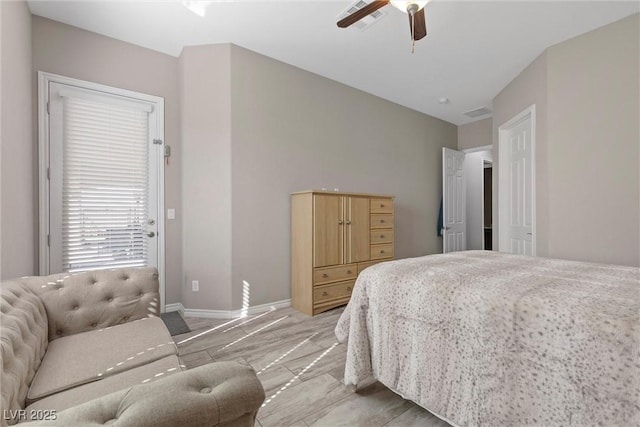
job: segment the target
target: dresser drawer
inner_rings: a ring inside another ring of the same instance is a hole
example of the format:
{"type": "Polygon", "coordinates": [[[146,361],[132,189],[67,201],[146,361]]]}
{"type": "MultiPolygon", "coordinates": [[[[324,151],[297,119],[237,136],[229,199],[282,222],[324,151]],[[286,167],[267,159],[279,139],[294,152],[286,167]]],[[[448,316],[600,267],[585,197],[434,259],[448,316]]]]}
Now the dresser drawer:
{"type": "Polygon", "coordinates": [[[323,302],[335,300],[348,298],[351,294],[356,280],[351,280],[333,284],[318,286],[314,287],[314,305],[322,305],[323,302]]]}
{"type": "Polygon", "coordinates": [[[384,244],[380,245],[372,245],[370,251],[370,260],[389,258],[393,258],[393,244],[384,244]]]}
{"type": "Polygon", "coordinates": [[[365,269],[382,261],[375,261],[371,261],[358,263],[358,275],[365,269]]]}
{"type": "Polygon", "coordinates": [[[371,229],[389,228],[393,228],[393,214],[370,214],[370,225],[371,229]]]}
{"type": "Polygon", "coordinates": [[[325,283],[334,282],[354,278],[357,276],[357,264],[349,264],[333,267],[316,268],[314,271],[314,285],[325,283]]]}
{"type": "Polygon", "coordinates": [[[393,242],[393,230],[378,229],[380,230],[372,230],[370,233],[370,243],[373,244],[389,243],[393,242]]]}
{"type": "Polygon", "coordinates": [[[372,214],[381,213],[393,213],[393,199],[371,199],[370,204],[370,211],[372,214]]]}

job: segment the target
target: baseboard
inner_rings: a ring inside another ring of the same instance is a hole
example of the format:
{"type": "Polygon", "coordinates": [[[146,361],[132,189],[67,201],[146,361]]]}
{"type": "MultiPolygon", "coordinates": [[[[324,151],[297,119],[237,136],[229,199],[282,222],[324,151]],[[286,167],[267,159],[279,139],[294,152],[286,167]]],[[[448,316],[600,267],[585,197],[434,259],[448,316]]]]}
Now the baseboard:
{"type": "Polygon", "coordinates": [[[220,310],[192,309],[186,308],[180,303],[170,304],[166,305],[165,311],[179,311],[182,316],[189,317],[194,317],[218,319],[232,319],[240,317],[244,315],[256,315],[276,309],[291,307],[291,299],[280,301],[248,307],[246,310],[241,309],[233,310],[220,310]]]}
{"type": "Polygon", "coordinates": [[[166,304],[165,307],[165,312],[171,312],[178,311],[183,317],[185,314],[185,309],[182,303],[175,303],[171,304],[166,304]]]}

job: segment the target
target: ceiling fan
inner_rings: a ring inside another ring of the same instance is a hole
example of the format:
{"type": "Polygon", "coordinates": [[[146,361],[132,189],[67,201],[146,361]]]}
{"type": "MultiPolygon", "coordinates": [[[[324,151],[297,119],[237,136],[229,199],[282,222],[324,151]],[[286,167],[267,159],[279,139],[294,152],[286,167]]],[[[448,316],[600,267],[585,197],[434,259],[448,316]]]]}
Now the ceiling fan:
{"type": "Polygon", "coordinates": [[[341,28],[346,28],[390,3],[395,7],[409,15],[409,21],[412,44],[412,53],[415,45],[415,41],[422,39],[427,35],[424,7],[429,0],[425,1],[374,0],[372,2],[342,19],[337,22],[337,26],[341,28]]]}

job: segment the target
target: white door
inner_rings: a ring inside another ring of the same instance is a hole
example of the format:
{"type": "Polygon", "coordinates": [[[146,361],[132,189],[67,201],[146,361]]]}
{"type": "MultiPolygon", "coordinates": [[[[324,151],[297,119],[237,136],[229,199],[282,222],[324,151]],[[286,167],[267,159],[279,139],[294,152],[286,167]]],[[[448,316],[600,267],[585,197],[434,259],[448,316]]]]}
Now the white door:
{"type": "Polygon", "coordinates": [[[466,226],[465,221],[466,205],[464,164],[465,154],[460,152],[443,147],[443,228],[442,232],[443,238],[443,253],[466,250],[466,226]]]}
{"type": "Polygon", "coordinates": [[[529,109],[500,128],[499,155],[499,250],[503,252],[535,256],[534,215],[534,182],[533,153],[534,147],[533,120],[534,109],[529,109]]]}
{"type": "Polygon", "coordinates": [[[162,98],[136,98],[137,94],[129,92],[125,96],[94,89],[49,81],[47,86],[48,114],[48,217],[48,246],[47,273],[70,272],[119,267],[154,266],[162,272],[162,260],[158,242],[163,223],[161,182],[163,162],[162,127],[162,98]]]}

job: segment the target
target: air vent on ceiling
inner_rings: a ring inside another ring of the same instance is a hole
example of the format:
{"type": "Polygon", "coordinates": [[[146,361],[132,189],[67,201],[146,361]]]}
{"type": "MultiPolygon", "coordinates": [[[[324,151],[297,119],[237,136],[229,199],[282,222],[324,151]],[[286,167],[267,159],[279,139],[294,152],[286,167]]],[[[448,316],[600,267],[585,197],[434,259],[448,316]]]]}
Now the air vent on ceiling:
{"type": "MultiPolygon", "coordinates": [[[[364,31],[387,15],[387,12],[379,9],[375,11],[369,15],[363,18],[350,26],[350,28],[355,28],[364,31]]],[[[357,0],[350,5],[343,11],[338,15],[337,19],[338,21],[368,5],[372,0],[364,1],[366,0],[357,0]]]]}
{"type": "Polygon", "coordinates": [[[481,107],[462,113],[470,118],[474,118],[479,117],[485,115],[491,114],[492,111],[486,107],[481,107]]]}

